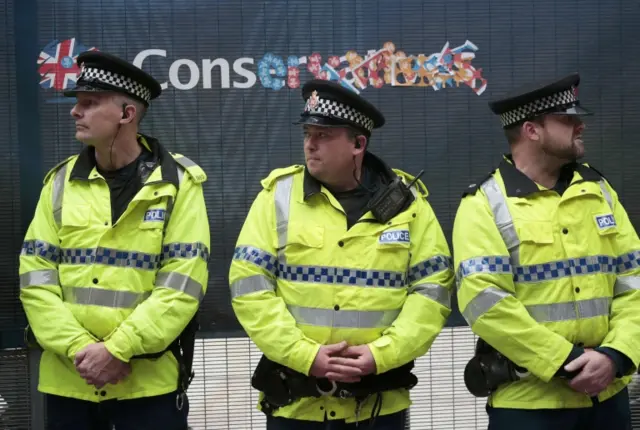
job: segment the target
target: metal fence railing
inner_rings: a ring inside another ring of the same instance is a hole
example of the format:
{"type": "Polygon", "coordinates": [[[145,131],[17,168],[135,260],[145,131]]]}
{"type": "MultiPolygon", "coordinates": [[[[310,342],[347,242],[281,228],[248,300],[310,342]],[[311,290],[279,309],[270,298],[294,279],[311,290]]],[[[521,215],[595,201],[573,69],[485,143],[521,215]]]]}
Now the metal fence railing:
{"type": "MultiPolygon", "coordinates": [[[[258,394],[250,385],[250,377],[260,357],[260,352],[248,338],[202,338],[197,341],[194,365],[196,376],[189,390],[190,408],[190,425],[193,430],[225,430],[229,429],[262,430],[266,427],[264,415],[256,409],[258,394]]],[[[476,338],[467,327],[445,329],[437,339],[429,353],[417,360],[415,372],[419,379],[419,385],[412,390],[413,405],[410,410],[410,422],[407,429],[416,430],[474,430],[487,428],[487,418],[484,406],[485,400],[472,397],[466,390],[462,378],[464,366],[473,353],[473,346],[476,338]]],[[[43,430],[45,422],[44,412],[46,408],[41,394],[36,391],[39,352],[22,349],[0,351],[0,430],[43,430]]],[[[630,385],[633,429],[640,429],[640,377],[630,385]]]]}

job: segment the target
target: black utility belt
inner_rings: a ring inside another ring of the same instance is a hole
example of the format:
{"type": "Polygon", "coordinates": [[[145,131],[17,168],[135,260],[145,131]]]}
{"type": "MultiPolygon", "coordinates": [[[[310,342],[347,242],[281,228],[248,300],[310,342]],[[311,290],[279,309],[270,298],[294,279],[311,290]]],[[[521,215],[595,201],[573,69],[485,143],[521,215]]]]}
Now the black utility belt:
{"type": "Polygon", "coordinates": [[[252,377],[252,386],[264,394],[263,411],[268,414],[280,407],[286,406],[302,398],[329,396],[343,399],[354,398],[359,402],[373,394],[400,389],[412,389],[418,382],[417,378],[411,371],[414,365],[413,361],[383,374],[363,376],[358,383],[343,383],[305,375],[270,360],[263,355],[252,377]]]}
{"type": "Polygon", "coordinates": [[[317,397],[329,396],[343,399],[352,398],[364,398],[376,393],[400,389],[408,389],[413,388],[418,379],[410,372],[397,372],[391,371],[389,375],[372,375],[372,377],[356,383],[346,383],[334,381],[324,378],[319,378],[304,376],[297,380],[289,378],[287,379],[290,396],[294,398],[317,397]]]}

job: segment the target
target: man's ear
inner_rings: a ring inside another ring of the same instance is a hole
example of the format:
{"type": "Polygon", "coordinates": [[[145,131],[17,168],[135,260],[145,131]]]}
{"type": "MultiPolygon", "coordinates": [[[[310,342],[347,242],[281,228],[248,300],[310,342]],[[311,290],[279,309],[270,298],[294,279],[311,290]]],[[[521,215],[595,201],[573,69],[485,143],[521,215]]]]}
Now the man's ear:
{"type": "Polygon", "coordinates": [[[130,123],[134,121],[137,115],[137,110],[135,106],[136,105],[123,103],[122,106],[122,117],[120,122],[123,124],[130,123]]]}
{"type": "Polygon", "coordinates": [[[526,121],[526,122],[522,124],[520,132],[521,132],[521,135],[532,141],[540,141],[540,134],[539,125],[534,122],[530,121],[526,121]]]}
{"type": "Polygon", "coordinates": [[[366,136],[362,135],[357,135],[355,138],[354,149],[355,147],[354,155],[356,155],[360,153],[365,151],[368,142],[366,136]]]}

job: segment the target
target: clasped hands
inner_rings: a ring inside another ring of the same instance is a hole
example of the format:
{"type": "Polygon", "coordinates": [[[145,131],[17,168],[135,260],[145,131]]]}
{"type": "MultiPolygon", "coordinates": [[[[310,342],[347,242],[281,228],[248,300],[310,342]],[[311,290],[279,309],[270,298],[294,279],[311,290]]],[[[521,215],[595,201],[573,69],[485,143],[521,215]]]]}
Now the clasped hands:
{"type": "Polygon", "coordinates": [[[325,345],[321,346],[310,369],[310,374],[318,378],[326,378],[332,381],[348,383],[358,382],[362,377],[376,372],[376,364],[372,353],[367,345],[348,346],[347,342],[343,341],[337,344],[325,345]]]}
{"type": "Polygon", "coordinates": [[[96,343],[88,346],[77,353],[75,357],[74,364],[81,377],[86,380],[87,384],[93,385],[98,389],[107,384],[115,384],[121,381],[131,373],[131,368],[130,364],[119,360],[112,355],[106,348],[103,343],[96,343]]]}
{"type": "Polygon", "coordinates": [[[588,395],[592,397],[597,395],[609,386],[615,377],[616,373],[616,367],[613,361],[606,355],[594,350],[587,348],[584,353],[563,367],[566,371],[571,372],[581,369],[581,371],[569,381],[569,386],[574,390],[588,395]]]}

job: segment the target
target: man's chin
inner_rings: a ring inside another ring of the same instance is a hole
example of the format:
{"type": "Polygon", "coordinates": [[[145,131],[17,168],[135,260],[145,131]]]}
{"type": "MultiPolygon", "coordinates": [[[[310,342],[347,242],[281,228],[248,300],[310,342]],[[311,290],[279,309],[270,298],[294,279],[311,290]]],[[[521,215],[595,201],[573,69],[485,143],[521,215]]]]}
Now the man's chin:
{"type": "Polygon", "coordinates": [[[76,140],[88,146],[95,146],[94,141],[90,137],[85,134],[77,131],[75,136],[76,140]]]}
{"type": "Polygon", "coordinates": [[[317,160],[313,159],[309,159],[307,160],[306,161],[306,167],[307,169],[311,174],[320,172],[321,168],[321,162],[317,160]]]}
{"type": "Polygon", "coordinates": [[[574,157],[576,160],[580,160],[581,159],[585,156],[585,149],[583,145],[581,143],[574,148],[574,157]]]}
{"type": "Polygon", "coordinates": [[[311,176],[317,179],[322,175],[321,170],[317,168],[311,167],[308,164],[306,168],[307,170],[311,176]]]}

